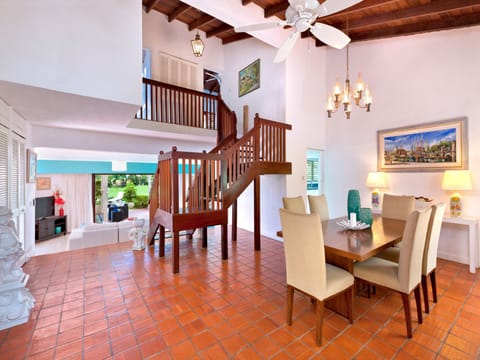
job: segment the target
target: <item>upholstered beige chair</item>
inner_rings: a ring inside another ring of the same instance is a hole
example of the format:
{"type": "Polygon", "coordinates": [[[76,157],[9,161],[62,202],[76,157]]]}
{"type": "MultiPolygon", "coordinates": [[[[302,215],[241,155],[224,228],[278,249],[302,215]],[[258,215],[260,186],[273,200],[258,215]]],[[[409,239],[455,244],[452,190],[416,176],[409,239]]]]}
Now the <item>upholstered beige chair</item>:
{"type": "Polygon", "coordinates": [[[286,262],[287,292],[287,324],[292,325],[293,300],[294,291],[298,290],[316,299],[316,344],[321,346],[324,305],[324,301],[330,298],[343,293],[347,305],[349,322],[353,323],[353,291],[354,277],[348,272],[338,267],[326,263],[321,221],[319,214],[302,214],[280,209],[280,216],[283,234],[285,258],[286,262]]]}
{"type": "Polygon", "coordinates": [[[382,213],[382,217],[387,218],[395,219],[406,220],[409,214],[415,210],[415,196],[392,195],[388,194],[383,194],[382,213]]]}
{"type": "MultiPolygon", "coordinates": [[[[443,202],[436,205],[433,204],[426,237],[426,242],[423,254],[422,267],[422,277],[421,279],[424,302],[425,312],[429,314],[429,305],[427,281],[427,277],[430,276],[432,290],[433,302],[436,303],[437,299],[436,278],[435,273],[437,262],[437,253],[441,227],[446,205],[443,202]]],[[[378,257],[399,263],[400,248],[395,247],[391,247],[376,255],[378,257]]]]}
{"type": "Polygon", "coordinates": [[[284,197],[282,198],[284,210],[285,209],[293,212],[305,214],[306,213],[306,209],[304,200],[302,196],[299,196],[295,197],[284,197]]]}
{"type": "Polygon", "coordinates": [[[354,277],[375,285],[384,287],[400,293],[402,297],[407,331],[407,336],[411,339],[412,333],[411,314],[409,296],[413,290],[415,297],[417,310],[418,322],[422,324],[422,315],[420,293],[420,286],[422,270],[422,262],[427,230],[431,212],[430,208],[426,209],[416,210],[408,216],[403,235],[403,239],[399,254],[399,263],[390,261],[377,257],[373,257],[363,262],[358,262],[354,264],[354,277]]]}
{"type": "Polygon", "coordinates": [[[328,205],[326,197],[323,193],[322,195],[308,195],[308,201],[309,205],[310,213],[317,213],[319,214],[322,221],[330,219],[329,214],[328,205]]]}

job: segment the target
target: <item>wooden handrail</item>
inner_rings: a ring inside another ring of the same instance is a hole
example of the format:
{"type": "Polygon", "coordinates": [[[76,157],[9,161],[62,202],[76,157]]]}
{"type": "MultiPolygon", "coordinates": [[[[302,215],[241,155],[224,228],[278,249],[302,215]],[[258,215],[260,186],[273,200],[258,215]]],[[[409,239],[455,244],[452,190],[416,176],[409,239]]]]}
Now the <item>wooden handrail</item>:
{"type": "Polygon", "coordinates": [[[135,116],[135,118],[149,121],[214,130],[217,130],[217,143],[221,142],[227,137],[232,134],[236,134],[236,114],[228,108],[219,95],[214,95],[173,85],[150,79],[143,78],[142,94],[143,100],[143,104],[135,116]]]}
{"type": "Polygon", "coordinates": [[[151,199],[159,199],[150,202],[151,206],[156,202],[159,209],[171,214],[188,214],[200,212],[205,213],[227,209],[253,179],[263,171],[261,164],[285,163],[285,132],[292,127],[286,124],[259,118],[257,113],[255,118],[254,127],[235,143],[232,134],[221,146],[217,146],[209,153],[182,152],[173,147],[171,152],[166,153],[160,152],[158,159],[158,169],[155,181],[155,192],[151,194],[151,199]]]}

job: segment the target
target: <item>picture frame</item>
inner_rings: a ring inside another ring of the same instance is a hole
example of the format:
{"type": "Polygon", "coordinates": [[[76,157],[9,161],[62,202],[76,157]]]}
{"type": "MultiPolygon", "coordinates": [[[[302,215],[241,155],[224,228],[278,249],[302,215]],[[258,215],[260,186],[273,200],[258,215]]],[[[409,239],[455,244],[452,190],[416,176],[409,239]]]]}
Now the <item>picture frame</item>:
{"type": "Polygon", "coordinates": [[[37,177],[36,180],[36,190],[50,190],[51,188],[51,178],[49,177],[37,177]]]}
{"type": "Polygon", "coordinates": [[[26,179],[27,183],[33,183],[36,181],[37,163],[37,154],[32,150],[31,149],[27,149],[26,158],[27,163],[26,166],[26,179]]]}
{"type": "Polygon", "coordinates": [[[402,127],[377,131],[377,165],[378,171],[403,172],[458,170],[468,168],[467,120],[466,116],[457,118],[412,126],[402,127]]]}
{"type": "Polygon", "coordinates": [[[244,68],[239,71],[239,97],[249,93],[259,88],[260,86],[260,59],[258,59],[253,62],[244,68]]]}

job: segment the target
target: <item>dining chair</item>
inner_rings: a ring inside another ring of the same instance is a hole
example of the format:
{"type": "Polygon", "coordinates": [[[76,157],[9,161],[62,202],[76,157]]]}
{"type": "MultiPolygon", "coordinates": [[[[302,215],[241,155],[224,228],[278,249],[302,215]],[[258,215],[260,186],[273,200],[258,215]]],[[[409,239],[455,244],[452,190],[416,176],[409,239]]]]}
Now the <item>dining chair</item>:
{"type": "Polygon", "coordinates": [[[284,209],[294,212],[299,213],[305,214],[306,213],[306,209],[304,200],[302,196],[298,196],[296,197],[283,197],[282,200],[284,209]]]}
{"type": "MultiPolygon", "coordinates": [[[[440,203],[432,206],[432,210],[428,226],[425,246],[423,254],[422,267],[422,276],[421,278],[422,290],[424,301],[425,312],[429,314],[429,305],[427,279],[429,277],[431,282],[433,302],[437,304],[438,298],[437,299],[436,277],[435,273],[437,262],[437,258],[438,246],[442,222],[446,205],[445,203],[440,203]]],[[[375,256],[388,260],[393,261],[398,263],[399,259],[400,249],[397,247],[390,247],[375,256]]]]}
{"type": "Polygon", "coordinates": [[[423,323],[420,294],[420,286],[422,270],[422,261],[428,225],[431,212],[431,208],[420,210],[415,210],[408,216],[403,234],[403,239],[399,254],[399,259],[398,263],[387,260],[377,257],[372,257],[365,261],[354,263],[354,274],[355,278],[377,286],[381,286],[401,294],[404,310],[408,338],[412,338],[411,311],[409,297],[412,291],[414,291],[417,311],[418,323],[423,323]]]}
{"type": "Polygon", "coordinates": [[[308,195],[308,201],[309,205],[310,213],[317,213],[319,214],[322,221],[330,219],[329,214],[328,205],[326,197],[324,194],[320,194],[322,195],[308,195]]]}
{"type": "Polygon", "coordinates": [[[382,217],[387,218],[403,220],[406,220],[410,213],[415,210],[415,197],[412,195],[399,195],[383,194],[382,213],[382,217]]]}
{"type": "Polygon", "coordinates": [[[353,289],[354,279],[351,273],[338,267],[326,263],[321,220],[319,214],[301,214],[283,209],[279,209],[283,235],[287,284],[287,304],[286,319],[288,325],[292,325],[293,301],[295,289],[296,290],[316,299],[316,332],[315,339],[317,345],[321,345],[322,339],[324,301],[338,295],[343,295],[347,308],[348,320],[353,323],[353,289]]]}

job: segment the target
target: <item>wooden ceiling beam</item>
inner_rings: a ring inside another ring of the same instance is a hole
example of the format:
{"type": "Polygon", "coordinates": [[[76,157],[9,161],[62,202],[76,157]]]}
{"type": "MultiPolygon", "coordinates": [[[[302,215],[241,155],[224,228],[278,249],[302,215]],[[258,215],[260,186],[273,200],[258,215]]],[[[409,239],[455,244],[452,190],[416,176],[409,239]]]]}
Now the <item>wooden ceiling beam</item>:
{"type": "Polygon", "coordinates": [[[171,14],[168,15],[168,21],[171,22],[176,19],[184,13],[191,9],[192,9],[192,7],[186,4],[182,3],[182,4],[178,6],[175,10],[173,10],[171,14]]]}
{"type": "Polygon", "coordinates": [[[283,1],[281,3],[269,6],[264,9],[264,17],[267,18],[274,16],[278,14],[282,13],[282,18],[283,16],[284,11],[285,12],[289,5],[288,1],[283,1]]]}
{"type": "Polygon", "coordinates": [[[189,24],[188,27],[189,31],[191,31],[200,27],[203,25],[208,24],[208,23],[216,20],[215,18],[207,14],[204,14],[203,16],[189,24]]]}
{"type": "Polygon", "coordinates": [[[253,2],[253,0],[242,0],[242,5],[245,6],[253,2]]]}
{"type": "Polygon", "coordinates": [[[247,33],[237,33],[234,35],[223,39],[222,42],[223,45],[246,39],[251,37],[252,36],[247,33]]]}
{"type": "Polygon", "coordinates": [[[234,29],[233,28],[233,27],[227,24],[223,24],[223,25],[206,32],[206,37],[209,38],[213,36],[215,36],[234,29]]]}
{"type": "MultiPolygon", "coordinates": [[[[475,26],[480,25],[480,13],[464,14],[460,17],[450,17],[446,20],[444,19],[400,26],[393,28],[384,28],[356,33],[351,34],[352,41],[361,41],[410,35],[453,29],[463,27],[475,26]]],[[[325,45],[320,42],[319,46],[325,45]]]]}
{"type": "MultiPolygon", "coordinates": [[[[405,20],[445,13],[451,11],[460,10],[474,6],[480,5],[480,0],[437,0],[424,5],[420,5],[399,10],[371,16],[349,21],[349,31],[359,30],[366,27],[379,26],[400,20],[405,20]]],[[[338,23],[332,23],[333,26],[339,27],[346,24],[338,23]]]]}
{"type": "Polygon", "coordinates": [[[354,14],[375,8],[381,6],[397,3],[399,0],[364,0],[359,3],[340,12],[339,12],[319,18],[321,22],[328,20],[341,19],[345,19],[345,17],[354,14]]]}
{"type": "Polygon", "coordinates": [[[146,4],[146,12],[149,13],[159,1],[160,0],[152,0],[151,2],[150,0],[150,4],[149,2],[147,6],[146,4]]]}

